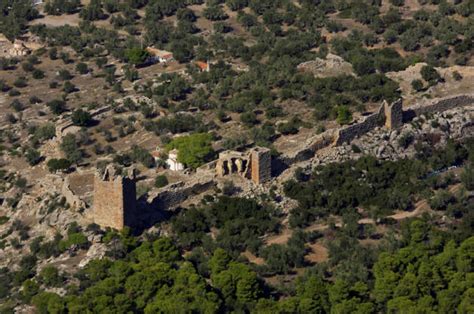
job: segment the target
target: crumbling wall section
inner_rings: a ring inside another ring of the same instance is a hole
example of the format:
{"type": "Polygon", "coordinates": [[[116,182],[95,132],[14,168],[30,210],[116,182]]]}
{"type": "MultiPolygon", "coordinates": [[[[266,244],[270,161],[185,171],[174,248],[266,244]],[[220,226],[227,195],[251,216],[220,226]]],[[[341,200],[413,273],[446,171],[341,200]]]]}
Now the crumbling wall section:
{"type": "Polygon", "coordinates": [[[474,104],[474,94],[466,94],[464,95],[460,95],[452,97],[447,97],[439,99],[434,100],[428,103],[422,103],[415,105],[411,107],[406,111],[410,111],[417,116],[424,114],[439,113],[451,109],[458,107],[474,104]]]}
{"type": "Polygon", "coordinates": [[[61,191],[61,194],[66,198],[66,202],[71,206],[76,209],[82,208],[86,208],[86,206],[85,202],[76,195],[74,193],[71,189],[70,186],[69,177],[66,177],[63,183],[61,191]]]}
{"type": "MultiPolygon", "coordinates": [[[[60,140],[61,140],[63,136],[69,133],[74,133],[80,130],[81,128],[77,126],[76,127],[72,121],[71,121],[70,117],[65,118],[67,119],[60,120],[57,124],[55,131],[56,138],[60,140]]],[[[105,106],[100,108],[99,108],[90,112],[92,118],[93,118],[103,113],[110,111],[112,108],[111,106],[105,106]]]]}
{"type": "Polygon", "coordinates": [[[389,129],[395,129],[400,128],[403,124],[403,107],[402,109],[403,104],[401,99],[398,100],[390,104],[389,103],[385,101],[383,102],[385,119],[385,126],[389,129]]]}
{"type": "Polygon", "coordinates": [[[382,104],[377,112],[374,113],[365,117],[365,119],[360,122],[355,123],[346,127],[339,129],[335,138],[334,145],[338,146],[344,143],[350,143],[352,140],[365,134],[377,127],[383,125],[385,118],[385,108],[383,104],[382,104]]]}
{"type": "Polygon", "coordinates": [[[182,182],[178,182],[170,185],[164,188],[155,194],[150,196],[147,202],[152,209],[159,210],[172,210],[176,209],[179,205],[193,195],[197,195],[208,191],[217,185],[213,176],[208,176],[206,177],[200,177],[200,179],[195,182],[185,184],[182,182]]]}
{"type": "Polygon", "coordinates": [[[305,141],[305,145],[300,146],[303,147],[298,150],[287,153],[279,157],[279,159],[284,165],[289,166],[295,163],[304,161],[309,159],[313,157],[318,150],[322,149],[331,145],[335,140],[335,133],[332,129],[326,131],[323,133],[311,137],[305,141]]]}
{"type": "Polygon", "coordinates": [[[225,151],[219,154],[219,159],[216,161],[214,170],[218,177],[222,177],[234,174],[237,174],[245,178],[250,179],[256,184],[262,184],[271,180],[272,166],[272,159],[270,150],[268,148],[260,147],[255,147],[246,153],[235,151],[225,151]]]}

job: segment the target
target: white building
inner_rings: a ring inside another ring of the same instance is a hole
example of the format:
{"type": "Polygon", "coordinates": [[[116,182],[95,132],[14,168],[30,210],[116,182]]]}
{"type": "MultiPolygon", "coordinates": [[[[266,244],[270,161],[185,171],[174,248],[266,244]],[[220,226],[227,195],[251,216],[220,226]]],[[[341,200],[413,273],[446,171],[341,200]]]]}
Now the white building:
{"type": "Polygon", "coordinates": [[[170,170],[175,171],[180,171],[184,170],[184,165],[178,161],[178,151],[175,149],[169,152],[167,161],[166,162],[170,170]]]}
{"type": "Polygon", "coordinates": [[[165,63],[169,62],[174,60],[173,54],[170,52],[163,50],[157,49],[153,47],[147,47],[146,50],[151,56],[151,57],[154,62],[165,63]]]}

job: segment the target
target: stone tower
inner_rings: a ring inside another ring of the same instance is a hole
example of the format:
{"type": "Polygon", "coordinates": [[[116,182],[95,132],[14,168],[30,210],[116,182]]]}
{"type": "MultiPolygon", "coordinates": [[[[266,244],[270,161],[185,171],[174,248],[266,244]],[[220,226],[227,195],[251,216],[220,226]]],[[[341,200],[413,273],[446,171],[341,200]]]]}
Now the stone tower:
{"type": "Polygon", "coordinates": [[[401,127],[403,124],[403,117],[402,100],[400,99],[390,104],[384,100],[385,125],[388,129],[395,129],[401,127]]]}
{"type": "Polygon", "coordinates": [[[255,147],[251,152],[251,157],[250,155],[251,163],[251,178],[253,182],[257,184],[261,184],[270,181],[271,177],[271,156],[270,149],[261,147],[255,147]]]}
{"type": "Polygon", "coordinates": [[[116,173],[116,169],[111,165],[108,165],[103,174],[97,172],[94,179],[93,212],[93,218],[94,222],[102,227],[110,227],[120,230],[127,226],[132,226],[133,224],[136,212],[136,191],[135,176],[132,169],[126,177],[116,173]]]}

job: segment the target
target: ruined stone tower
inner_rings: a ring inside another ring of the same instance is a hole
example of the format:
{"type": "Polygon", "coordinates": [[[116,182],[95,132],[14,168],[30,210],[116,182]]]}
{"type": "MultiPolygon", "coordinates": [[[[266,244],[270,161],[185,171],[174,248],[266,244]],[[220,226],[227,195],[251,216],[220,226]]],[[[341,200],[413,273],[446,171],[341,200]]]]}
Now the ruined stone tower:
{"type": "Polygon", "coordinates": [[[251,152],[251,178],[253,182],[257,184],[261,184],[267,182],[271,180],[271,156],[270,149],[262,147],[255,147],[251,152]]]}
{"type": "Polygon", "coordinates": [[[133,171],[129,171],[129,175],[126,177],[116,173],[115,167],[108,165],[103,174],[97,172],[94,179],[93,214],[93,218],[94,222],[102,227],[110,227],[120,230],[127,226],[132,226],[136,210],[136,190],[135,177],[133,171]]]}
{"type": "Polygon", "coordinates": [[[403,123],[403,117],[402,100],[400,99],[390,104],[384,100],[385,125],[388,129],[395,129],[401,127],[403,123]]]}

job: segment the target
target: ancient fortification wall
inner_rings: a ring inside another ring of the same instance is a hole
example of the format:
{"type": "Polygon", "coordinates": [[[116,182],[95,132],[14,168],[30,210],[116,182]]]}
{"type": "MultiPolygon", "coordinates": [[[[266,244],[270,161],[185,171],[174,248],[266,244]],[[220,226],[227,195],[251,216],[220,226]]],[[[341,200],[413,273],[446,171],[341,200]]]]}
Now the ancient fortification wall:
{"type": "Polygon", "coordinates": [[[170,185],[166,187],[154,194],[149,196],[147,202],[149,207],[155,210],[173,210],[177,208],[180,204],[191,196],[200,194],[209,190],[215,186],[216,184],[213,176],[209,176],[205,177],[200,177],[199,180],[185,184],[182,182],[175,183],[170,185]]]}
{"type": "Polygon", "coordinates": [[[403,104],[401,99],[398,100],[391,104],[385,101],[383,103],[384,108],[385,126],[389,129],[395,129],[401,127],[403,124],[403,107],[402,109],[403,104]]]}
{"type": "Polygon", "coordinates": [[[355,123],[346,127],[344,127],[338,130],[334,143],[336,146],[351,142],[354,138],[358,137],[367,133],[376,127],[380,126],[384,123],[385,119],[385,107],[383,103],[377,112],[367,116],[360,122],[355,123]]]}
{"type": "Polygon", "coordinates": [[[423,114],[441,112],[458,107],[474,104],[474,94],[461,95],[448,97],[435,100],[423,102],[403,110],[402,101],[401,99],[389,104],[385,100],[377,112],[365,117],[362,121],[356,122],[348,126],[335,130],[329,130],[322,134],[309,139],[306,145],[300,150],[289,155],[279,158],[283,163],[288,166],[294,163],[303,161],[312,158],[317,150],[331,146],[338,146],[344,143],[350,143],[352,140],[365,134],[377,127],[385,125],[389,129],[396,129],[402,126],[404,122],[410,121],[413,117],[423,114]]]}
{"type": "Polygon", "coordinates": [[[465,95],[460,95],[452,97],[447,97],[439,99],[433,100],[427,103],[421,103],[408,108],[407,112],[411,112],[417,116],[424,114],[437,113],[441,112],[458,107],[474,104],[474,94],[467,94],[465,95]]]}
{"type": "MultiPolygon", "coordinates": [[[[229,151],[222,155],[223,159],[211,162],[199,168],[192,180],[186,183],[181,182],[173,184],[158,191],[147,199],[148,206],[155,210],[173,210],[189,197],[208,191],[216,185],[216,175],[241,172],[257,184],[265,183],[271,179],[271,168],[272,164],[270,150],[263,148],[254,148],[246,153],[231,154],[229,151]],[[226,165],[220,161],[227,161],[226,165]],[[250,172],[248,176],[246,169],[250,172]]],[[[337,130],[331,130],[307,140],[307,145],[303,145],[301,150],[280,158],[286,166],[312,158],[316,151],[326,147],[335,146],[350,142],[355,138],[361,136],[377,127],[385,125],[389,129],[399,128],[405,120],[416,115],[439,112],[462,106],[474,105],[474,95],[460,95],[453,97],[445,98],[413,106],[403,112],[401,99],[391,104],[384,102],[377,112],[367,116],[361,121],[337,130]]],[[[133,175],[128,178],[117,175],[108,167],[103,175],[96,175],[94,182],[94,195],[93,218],[94,222],[104,227],[112,227],[120,230],[125,226],[133,225],[136,212],[136,189],[133,175]]],[[[63,186],[63,193],[70,203],[79,205],[67,182],[63,186]]],[[[473,123],[468,121],[463,132],[470,132],[473,127],[473,123]]]]}
{"type": "Polygon", "coordinates": [[[225,151],[220,153],[215,165],[214,170],[217,175],[221,177],[233,174],[238,174],[245,178],[250,179],[256,184],[262,184],[269,181],[271,179],[272,167],[272,158],[270,149],[263,147],[255,147],[246,153],[235,151],[225,151]]]}
{"type": "Polygon", "coordinates": [[[334,141],[335,136],[335,132],[332,128],[320,134],[312,136],[306,140],[303,144],[300,149],[287,153],[282,154],[279,159],[283,164],[288,166],[295,163],[304,161],[309,159],[313,157],[316,151],[322,149],[331,145],[334,141]]]}
{"type": "Polygon", "coordinates": [[[69,177],[66,177],[63,183],[63,185],[61,191],[62,195],[66,198],[66,202],[71,206],[77,209],[82,208],[86,208],[86,206],[85,202],[81,199],[71,190],[70,186],[69,177]]]}
{"type": "Polygon", "coordinates": [[[452,97],[447,97],[431,101],[427,103],[425,102],[410,107],[403,111],[402,106],[402,101],[399,100],[389,105],[386,101],[380,108],[378,112],[368,116],[362,121],[340,129],[338,131],[334,145],[339,145],[350,142],[355,138],[365,134],[378,126],[381,126],[385,120],[385,126],[390,129],[395,129],[401,127],[404,120],[406,121],[412,118],[412,117],[430,113],[437,113],[458,107],[474,104],[474,95],[470,94],[471,95],[460,95],[452,97]]]}

